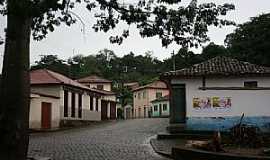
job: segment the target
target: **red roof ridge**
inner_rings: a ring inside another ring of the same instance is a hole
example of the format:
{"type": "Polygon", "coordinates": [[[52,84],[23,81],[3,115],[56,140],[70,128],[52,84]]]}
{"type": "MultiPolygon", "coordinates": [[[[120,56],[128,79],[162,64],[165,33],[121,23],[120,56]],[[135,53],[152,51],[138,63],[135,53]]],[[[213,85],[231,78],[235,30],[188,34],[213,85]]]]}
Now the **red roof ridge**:
{"type": "Polygon", "coordinates": [[[101,82],[106,83],[110,83],[113,81],[104,78],[95,74],[87,76],[77,79],[76,81],[81,82],[101,82]]]}
{"type": "Polygon", "coordinates": [[[49,76],[53,78],[59,82],[59,83],[63,83],[59,78],[55,77],[52,73],[57,74],[59,74],[55,72],[47,69],[41,69],[47,72],[49,76]]]}
{"type": "Polygon", "coordinates": [[[147,88],[162,89],[168,89],[166,85],[163,81],[159,80],[156,80],[152,82],[143,86],[141,86],[132,90],[133,91],[141,90],[142,89],[147,88]],[[165,85],[164,86],[159,84],[157,83],[161,83],[165,85]]]}

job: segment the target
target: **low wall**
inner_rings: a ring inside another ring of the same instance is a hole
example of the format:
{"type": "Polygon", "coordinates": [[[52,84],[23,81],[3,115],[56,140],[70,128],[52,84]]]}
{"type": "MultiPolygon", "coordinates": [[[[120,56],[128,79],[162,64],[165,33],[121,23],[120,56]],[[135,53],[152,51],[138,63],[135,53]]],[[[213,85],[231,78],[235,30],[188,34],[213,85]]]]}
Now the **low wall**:
{"type": "MultiPolygon", "coordinates": [[[[189,117],[187,118],[186,127],[187,130],[191,130],[208,131],[229,131],[229,129],[239,123],[239,122],[241,118],[240,116],[235,116],[233,117],[189,117]]],[[[252,116],[254,117],[249,116],[248,117],[244,117],[242,121],[242,124],[246,124],[253,125],[259,127],[262,132],[270,132],[270,115],[269,117],[265,116],[252,116]]]]}

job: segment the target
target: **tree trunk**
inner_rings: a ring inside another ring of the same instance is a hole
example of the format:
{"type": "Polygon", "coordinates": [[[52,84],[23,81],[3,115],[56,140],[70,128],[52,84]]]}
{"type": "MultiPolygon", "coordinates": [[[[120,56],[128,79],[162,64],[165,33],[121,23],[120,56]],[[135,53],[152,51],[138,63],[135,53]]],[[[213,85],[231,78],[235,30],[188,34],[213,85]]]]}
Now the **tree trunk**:
{"type": "Polygon", "coordinates": [[[8,0],[8,6],[7,25],[5,46],[3,67],[2,74],[1,96],[0,107],[0,159],[7,160],[25,160],[27,156],[28,145],[29,141],[28,129],[29,125],[29,99],[30,95],[29,70],[29,52],[31,25],[32,20],[27,14],[21,15],[23,6],[19,3],[24,1],[8,0]],[[21,10],[17,12],[16,8],[21,10]]]}

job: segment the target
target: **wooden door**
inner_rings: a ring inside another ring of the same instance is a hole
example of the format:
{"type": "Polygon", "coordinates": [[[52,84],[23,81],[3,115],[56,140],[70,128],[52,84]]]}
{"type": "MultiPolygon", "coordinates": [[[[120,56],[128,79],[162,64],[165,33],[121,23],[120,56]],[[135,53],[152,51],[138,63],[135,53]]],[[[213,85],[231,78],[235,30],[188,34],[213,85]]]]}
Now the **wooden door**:
{"type": "Polygon", "coordinates": [[[116,119],[116,102],[110,102],[110,119],[116,119]]]}
{"type": "Polygon", "coordinates": [[[108,119],[107,114],[107,108],[108,102],[103,100],[101,100],[101,120],[107,120],[108,119]]]}
{"type": "Polygon", "coordinates": [[[177,84],[172,86],[172,97],[170,107],[170,123],[186,123],[186,91],[185,84],[177,84]]]}
{"type": "Polygon", "coordinates": [[[42,129],[50,129],[51,127],[51,108],[52,104],[50,103],[42,102],[42,107],[41,105],[42,109],[41,120],[41,125],[42,129]]]}

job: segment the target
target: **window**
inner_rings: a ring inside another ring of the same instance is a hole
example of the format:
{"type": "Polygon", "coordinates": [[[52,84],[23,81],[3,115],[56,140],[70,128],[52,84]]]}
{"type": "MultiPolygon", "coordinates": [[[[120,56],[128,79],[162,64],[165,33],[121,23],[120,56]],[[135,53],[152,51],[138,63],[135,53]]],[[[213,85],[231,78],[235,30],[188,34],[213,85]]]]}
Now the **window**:
{"type": "Polygon", "coordinates": [[[75,117],[75,93],[72,93],[71,100],[71,117],[75,117]]]}
{"type": "Polygon", "coordinates": [[[156,105],[154,105],[154,111],[158,111],[158,106],[156,105]]]}
{"type": "Polygon", "coordinates": [[[64,117],[68,117],[68,91],[66,90],[64,90],[64,117]]]}
{"type": "Polygon", "coordinates": [[[97,89],[99,90],[103,90],[104,86],[102,85],[97,85],[97,89]]]}
{"type": "Polygon", "coordinates": [[[167,109],[167,104],[163,104],[163,111],[166,111],[167,109]]]}
{"type": "Polygon", "coordinates": [[[143,91],[143,99],[147,98],[146,97],[146,91],[143,91]]]}
{"type": "Polygon", "coordinates": [[[258,87],[258,85],[257,81],[248,81],[244,82],[244,87],[250,88],[254,88],[258,87]]]}
{"type": "Polygon", "coordinates": [[[93,98],[94,97],[90,96],[90,110],[93,111],[93,98]]]}
{"type": "Polygon", "coordinates": [[[161,98],[162,96],[162,92],[156,92],[156,98],[161,98]]]}
{"type": "Polygon", "coordinates": [[[78,97],[78,117],[81,118],[82,118],[82,94],[79,94],[78,97]]]}

